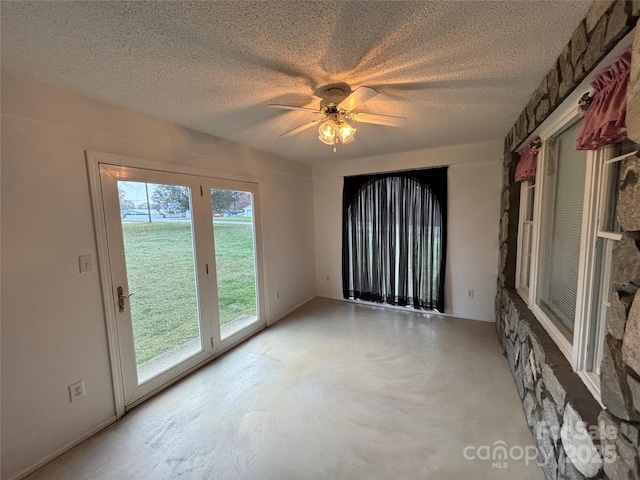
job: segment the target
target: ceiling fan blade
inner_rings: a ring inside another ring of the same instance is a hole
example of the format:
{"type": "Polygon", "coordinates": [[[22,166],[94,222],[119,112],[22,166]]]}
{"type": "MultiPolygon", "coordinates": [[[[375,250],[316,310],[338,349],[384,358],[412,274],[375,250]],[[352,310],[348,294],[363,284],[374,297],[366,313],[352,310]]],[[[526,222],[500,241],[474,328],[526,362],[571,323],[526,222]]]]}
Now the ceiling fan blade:
{"type": "Polygon", "coordinates": [[[280,137],[287,137],[292,136],[301,132],[315,125],[321,121],[319,120],[315,120],[310,122],[309,122],[295,128],[280,135],[280,137]]]}
{"type": "Polygon", "coordinates": [[[338,107],[348,112],[356,108],[377,95],[378,95],[378,92],[372,88],[368,87],[359,87],[341,102],[338,105],[338,107]]]}
{"type": "Polygon", "coordinates": [[[354,113],[349,115],[349,119],[353,120],[357,122],[366,123],[389,126],[398,127],[405,127],[407,119],[404,117],[391,116],[374,114],[362,113],[354,113]]]}
{"type": "Polygon", "coordinates": [[[276,108],[288,110],[298,110],[305,111],[318,114],[320,113],[318,110],[305,107],[294,106],[277,104],[268,104],[267,106],[272,108],[276,108]]]}

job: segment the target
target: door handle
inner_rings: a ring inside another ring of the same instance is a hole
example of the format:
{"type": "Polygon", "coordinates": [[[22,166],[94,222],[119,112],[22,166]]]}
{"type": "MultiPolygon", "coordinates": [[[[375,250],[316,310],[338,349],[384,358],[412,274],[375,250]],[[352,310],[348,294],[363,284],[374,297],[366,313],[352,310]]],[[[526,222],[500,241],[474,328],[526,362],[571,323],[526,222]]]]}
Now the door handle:
{"type": "Polygon", "coordinates": [[[121,313],[125,311],[125,300],[132,296],[133,294],[134,293],[127,294],[129,295],[124,295],[122,286],[117,287],[118,299],[119,312],[121,313]]]}

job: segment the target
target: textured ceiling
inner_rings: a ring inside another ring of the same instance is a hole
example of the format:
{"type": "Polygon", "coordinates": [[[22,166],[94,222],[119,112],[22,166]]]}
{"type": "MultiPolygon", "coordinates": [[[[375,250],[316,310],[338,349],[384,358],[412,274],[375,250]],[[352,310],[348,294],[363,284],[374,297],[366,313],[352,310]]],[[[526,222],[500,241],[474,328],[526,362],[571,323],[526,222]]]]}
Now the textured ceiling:
{"type": "Polygon", "coordinates": [[[134,2],[1,2],[1,60],[3,69],[153,115],[190,128],[235,141],[291,159],[312,164],[325,160],[345,159],[503,138],[593,2],[589,1],[331,1],[134,2]],[[315,118],[312,114],[266,108],[268,102],[317,107],[320,99],[313,94],[325,85],[338,82],[375,88],[381,93],[358,111],[408,117],[407,126],[403,129],[358,123],[355,142],[338,148],[337,155],[317,139],[317,131],[312,128],[292,137],[278,138],[280,134],[315,118]]]}

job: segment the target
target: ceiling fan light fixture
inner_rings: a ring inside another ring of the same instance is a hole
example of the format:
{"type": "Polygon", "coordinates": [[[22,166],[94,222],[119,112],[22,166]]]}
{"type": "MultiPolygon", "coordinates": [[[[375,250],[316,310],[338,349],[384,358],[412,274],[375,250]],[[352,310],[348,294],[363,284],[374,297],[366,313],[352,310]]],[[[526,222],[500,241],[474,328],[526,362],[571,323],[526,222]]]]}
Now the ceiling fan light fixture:
{"type": "Polygon", "coordinates": [[[350,141],[353,137],[357,130],[344,121],[339,121],[338,124],[337,132],[339,136],[342,143],[346,143],[350,141]]]}
{"type": "Polygon", "coordinates": [[[338,118],[328,118],[320,124],[318,131],[319,133],[319,138],[323,143],[333,146],[335,152],[335,145],[341,142],[343,143],[347,143],[353,140],[356,129],[346,122],[338,118]]]}
{"type": "Polygon", "coordinates": [[[324,143],[329,145],[333,145],[335,143],[337,130],[335,122],[333,120],[327,119],[320,124],[319,129],[319,139],[324,143]]]}

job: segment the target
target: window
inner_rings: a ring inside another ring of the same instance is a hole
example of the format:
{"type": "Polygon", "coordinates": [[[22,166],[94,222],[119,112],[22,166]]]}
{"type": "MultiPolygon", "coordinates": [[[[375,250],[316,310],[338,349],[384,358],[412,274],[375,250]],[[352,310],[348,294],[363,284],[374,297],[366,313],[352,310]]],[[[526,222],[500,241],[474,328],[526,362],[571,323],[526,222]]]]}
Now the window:
{"type": "Polygon", "coordinates": [[[535,179],[521,182],[520,219],[518,237],[521,243],[518,251],[517,270],[517,281],[516,286],[523,298],[528,296],[529,289],[531,262],[531,252],[533,233],[533,218],[535,194],[535,179]]]}
{"type": "Polygon", "coordinates": [[[616,216],[620,161],[637,150],[637,145],[629,141],[601,148],[595,151],[579,151],[575,148],[580,121],[572,111],[556,124],[541,130],[542,148],[539,156],[537,178],[521,183],[516,288],[596,398],[600,395],[599,374],[611,286],[611,252],[622,235],[616,216]]]}
{"type": "Polygon", "coordinates": [[[616,244],[620,240],[622,231],[617,219],[616,210],[619,188],[621,160],[637,151],[638,145],[628,140],[623,142],[603,148],[597,153],[597,163],[601,165],[599,196],[595,233],[594,260],[593,275],[594,281],[593,285],[587,336],[587,355],[585,359],[585,370],[599,374],[604,338],[606,331],[606,320],[610,304],[612,252],[616,244]]]}
{"type": "Polygon", "coordinates": [[[434,309],[444,312],[444,276],[446,237],[447,167],[386,174],[345,177],[343,200],[343,296],[348,299],[357,299],[400,306],[411,306],[417,309],[434,309]]]}
{"type": "Polygon", "coordinates": [[[536,303],[564,336],[570,341],[573,337],[576,308],[580,254],[582,216],[587,152],[574,149],[580,123],[575,124],[547,140],[547,151],[544,168],[544,180],[542,184],[542,202],[540,218],[540,235],[537,273],[536,303]]]}

